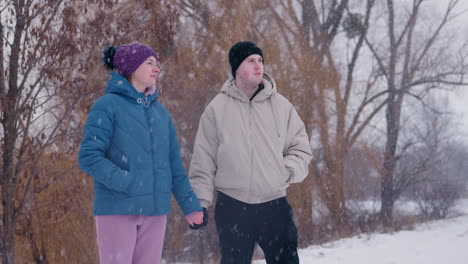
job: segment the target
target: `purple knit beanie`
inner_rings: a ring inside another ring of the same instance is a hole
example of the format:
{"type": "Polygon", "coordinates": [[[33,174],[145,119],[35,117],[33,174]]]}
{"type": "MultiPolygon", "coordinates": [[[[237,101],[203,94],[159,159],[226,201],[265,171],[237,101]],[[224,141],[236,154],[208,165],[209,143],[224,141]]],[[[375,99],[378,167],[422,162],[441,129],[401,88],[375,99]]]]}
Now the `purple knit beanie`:
{"type": "Polygon", "coordinates": [[[158,55],[154,50],[147,46],[140,43],[136,42],[129,44],[124,44],[117,48],[113,57],[113,66],[122,76],[127,77],[131,75],[148,57],[153,56],[158,60],[158,55]]]}

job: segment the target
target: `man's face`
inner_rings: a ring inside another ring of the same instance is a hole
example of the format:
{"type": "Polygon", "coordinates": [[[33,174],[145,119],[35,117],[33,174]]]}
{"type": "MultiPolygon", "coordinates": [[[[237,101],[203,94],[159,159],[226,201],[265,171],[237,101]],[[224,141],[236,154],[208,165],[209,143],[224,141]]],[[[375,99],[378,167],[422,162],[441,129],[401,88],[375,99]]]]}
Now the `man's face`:
{"type": "Polygon", "coordinates": [[[243,80],[245,82],[250,83],[254,85],[257,85],[261,83],[263,74],[263,60],[261,56],[257,54],[252,54],[243,61],[238,68],[236,72],[236,78],[239,79],[243,80]]]}

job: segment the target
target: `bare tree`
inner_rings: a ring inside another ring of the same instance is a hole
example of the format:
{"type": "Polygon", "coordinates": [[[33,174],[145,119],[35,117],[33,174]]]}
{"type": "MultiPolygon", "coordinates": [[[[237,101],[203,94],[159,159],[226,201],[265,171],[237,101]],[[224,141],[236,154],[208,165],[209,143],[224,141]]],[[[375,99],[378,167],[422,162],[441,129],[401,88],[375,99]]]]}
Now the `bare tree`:
{"type": "MultiPolygon", "coordinates": [[[[87,111],[92,101],[104,91],[104,79],[100,65],[100,51],[109,45],[116,45],[135,40],[144,42],[150,40],[150,46],[169,47],[174,33],[170,24],[175,18],[173,10],[163,1],[157,2],[162,8],[148,9],[155,1],[122,2],[114,0],[96,1],[33,1],[1,1],[0,6],[0,56],[2,60],[0,67],[0,79],[1,163],[0,180],[2,200],[2,223],[0,227],[0,251],[4,264],[15,262],[15,233],[29,241],[34,259],[39,263],[47,263],[47,252],[56,249],[49,246],[59,247],[70,243],[59,243],[41,238],[40,224],[61,221],[81,210],[76,201],[89,201],[90,194],[78,188],[89,188],[76,174],[75,152],[80,141],[81,129],[87,111]],[[155,34],[159,35],[157,40],[150,38],[155,34]],[[123,33],[122,29],[131,31],[123,33]]],[[[91,211],[80,214],[88,222],[91,211]]],[[[96,257],[95,247],[88,253],[96,257]]],[[[163,49],[163,58],[171,49],[163,49]]],[[[82,247],[96,244],[88,243],[82,247]]]]}
{"type": "MultiPolygon", "coordinates": [[[[362,64],[362,50],[365,38],[369,27],[374,1],[366,1],[362,8],[362,13],[352,12],[347,1],[340,1],[322,2],[306,0],[295,2],[283,2],[269,5],[278,29],[276,34],[281,36],[280,40],[291,53],[286,54],[292,58],[293,70],[297,72],[292,79],[303,80],[299,84],[300,90],[297,86],[289,85],[298,98],[300,111],[306,119],[307,126],[318,135],[319,146],[315,146],[318,150],[316,159],[313,163],[312,167],[320,187],[322,199],[329,210],[331,223],[338,233],[345,227],[346,219],[346,200],[344,194],[345,162],[348,152],[385,104],[385,100],[380,99],[386,94],[375,84],[381,73],[371,66],[367,80],[359,83],[356,79],[363,78],[356,71],[362,64]],[[337,53],[333,48],[340,32],[346,33],[339,41],[349,40],[349,56],[337,53]],[[302,12],[296,12],[295,3],[299,3],[302,12]],[[346,61],[346,67],[340,68],[339,63],[346,61]]],[[[302,196],[309,197],[311,189],[298,191],[302,196]]],[[[290,76],[281,76],[287,80],[290,76]]]]}
{"type": "MultiPolygon", "coordinates": [[[[421,15],[423,4],[428,1],[422,0],[413,0],[408,10],[401,12],[397,9],[395,1],[386,0],[386,11],[387,31],[385,35],[387,43],[383,44],[366,37],[366,43],[378,64],[384,78],[387,89],[386,122],[386,138],[381,187],[381,196],[382,204],[380,212],[381,218],[386,224],[392,223],[392,214],[394,203],[398,197],[394,174],[398,159],[397,153],[400,129],[401,114],[406,96],[410,96],[418,99],[422,98],[434,88],[446,86],[461,85],[464,81],[463,77],[467,70],[465,60],[467,54],[462,54],[457,50],[450,50],[439,43],[444,40],[443,33],[448,24],[453,18],[459,0],[450,0],[443,16],[436,26],[432,30],[421,25],[426,22],[422,20],[421,15]],[[422,28],[426,31],[419,35],[418,28],[422,28]]],[[[376,39],[382,39],[379,34],[376,39]]]]}
{"type": "Polygon", "coordinates": [[[418,202],[419,207],[424,215],[429,217],[442,218],[446,217],[453,208],[458,199],[466,195],[468,178],[466,174],[467,168],[466,162],[461,162],[468,157],[466,143],[458,140],[451,140],[444,143],[440,150],[440,161],[439,166],[433,170],[429,170],[422,176],[426,179],[420,184],[409,190],[410,194],[407,194],[418,202]]]}
{"type": "MultiPolygon", "coordinates": [[[[18,191],[18,182],[24,174],[24,168],[36,163],[43,155],[47,147],[51,146],[58,135],[60,125],[69,117],[70,109],[76,100],[63,101],[56,90],[49,87],[52,83],[61,81],[53,76],[59,68],[58,60],[66,51],[60,52],[58,40],[45,32],[53,32],[57,30],[67,31],[67,23],[63,23],[61,28],[57,23],[57,18],[64,8],[61,1],[53,1],[46,4],[17,1],[8,1],[1,7],[2,15],[2,23],[1,27],[2,35],[0,46],[2,59],[5,55],[9,58],[1,66],[0,89],[2,136],[2,169],[1,173],[2,205],[1,243],[0,247],[3,263],[14,263],[15,239],[16,224],[19,216],[26,206],[32,180],[31,176],[23,186],[24,190],[18,191]],[[49,48],[52,53],[45,53],[49,48]],[[43,122],[47,124],[38,125],[43,122]]],[[[58,33],[56,37],[64,37],[62,33],[58,33]]]]}
{"type": "Polygon", "coordinates": [[[417,201],[424,215],[435,217],[445,217],[458,198],[466,191],[466,182],[463,172],[464,165],[460,162],[460,158],[466,157],[466,151],[463,144],[456,136],[456,126],[452,121],[452,117],[448,111],[443,111],[447,106],[447,100],[436,103],[435,99],[429,98],[422,107],[422,113],[418,115],[418,111],[411,111],[415,117],[410,128],[402,126],[402,139],[411,142],[405,153],[400,154],[395,172],[395,193],[396,197],[404,196],[417,201]]]}

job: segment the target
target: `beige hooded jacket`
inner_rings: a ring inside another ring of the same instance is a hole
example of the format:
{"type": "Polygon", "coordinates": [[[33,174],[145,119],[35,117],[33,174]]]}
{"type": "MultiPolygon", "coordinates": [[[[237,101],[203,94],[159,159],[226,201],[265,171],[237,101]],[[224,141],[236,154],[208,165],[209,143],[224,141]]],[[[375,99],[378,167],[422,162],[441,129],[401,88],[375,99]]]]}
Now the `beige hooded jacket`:
{"type": "Polygon", "coordinates": [[[293,106],[286,98],[277,93],[275,83],[268,74],[264,74],[263,79],[264,88],[251,101],[236,85],[232,77],[222,86],[221,91],[208,105],[201,117],[195,142],[189,173],[190,182],[203,207],[212,206],[214,190],[218,190],[240,201],[251,204],[266,202],[286,195],[286,189],[290,183],[300,182],[308,175],[308,165],[312,157],[309,140],[303,123],[293,106]]]}

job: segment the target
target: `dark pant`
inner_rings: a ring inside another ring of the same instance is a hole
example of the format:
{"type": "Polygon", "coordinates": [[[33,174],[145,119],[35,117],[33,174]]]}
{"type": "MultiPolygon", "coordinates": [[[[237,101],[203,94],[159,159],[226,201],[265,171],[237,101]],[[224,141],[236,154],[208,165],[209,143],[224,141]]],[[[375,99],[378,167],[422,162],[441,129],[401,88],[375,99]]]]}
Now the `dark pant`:
{"type": "Polygon", "coordinates": [[[250,264],[256,242],[262,248],[267,263],[295,264],[300,262],[297,253],[297,229],[293,221],[293,212],[285,197],[279,198],[265,203],[257,204],[249,204],[239,201],[218,191],[215,213],[215,218],[221,252],[221,264],[250,264]]]}

